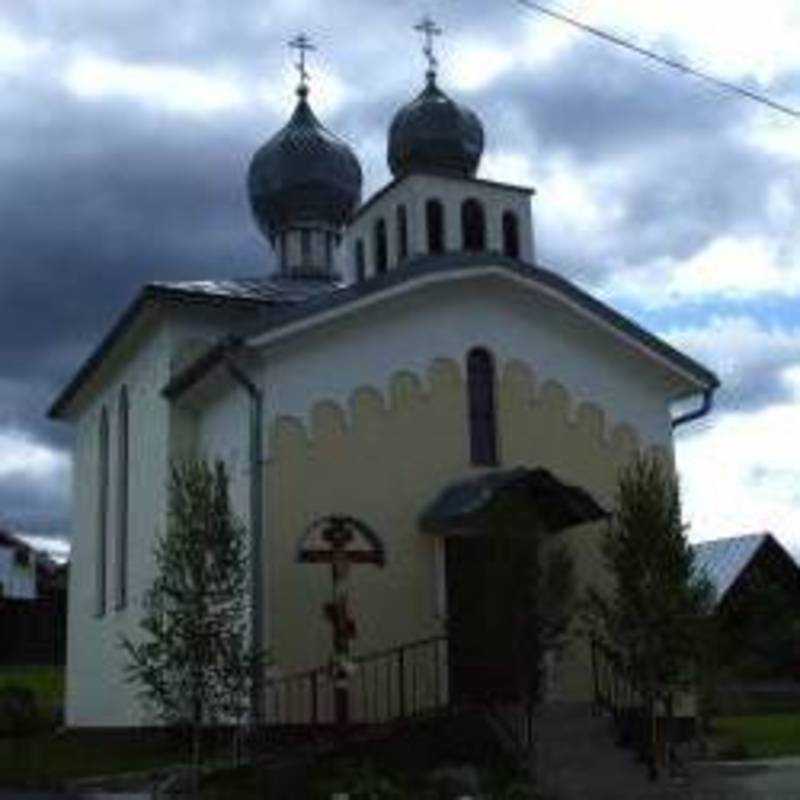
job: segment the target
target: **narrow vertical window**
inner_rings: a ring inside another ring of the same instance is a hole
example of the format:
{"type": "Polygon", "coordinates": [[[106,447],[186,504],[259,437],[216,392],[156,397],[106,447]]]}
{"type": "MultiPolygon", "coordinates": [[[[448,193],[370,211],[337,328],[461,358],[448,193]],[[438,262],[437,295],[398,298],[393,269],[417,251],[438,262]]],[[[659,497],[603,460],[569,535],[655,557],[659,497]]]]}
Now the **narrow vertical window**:
{"type": "Polygon", "coordinates": [[[510,211],[505,211],[502,218],[503,240],[503,251],[504,255],[514,258],[519,258],[519,228],[517,215],[510,211]]]}
{"type": "Polygon", "coordinates": [[[366,277],[365,252],[363,240],[358,239],[355,244],[355,257],[356,279],[357,282],[363,282],[366,277]]]}
{"type": "Polygon", "coordinates": [[[475,348],[469,352],[467,360],[467,373],[468,405],[471,460],[473,465],[493,466],[498,463],[497,448],[495,398],[495,376],[494,363],[491,355],[485,348],[475,348]]]}
{"type": "Polygon", "coordinates": [[[406,207],[403,205],[399,205],[396,210],[397,240],[397,244],[398,264],[406,259],[408,255],[408,232],[406,207]]]}
{"type": "Polygon", "coordinates": [[[428,245],[428,252],[432,254],[440,254],[444,252],[445,236],[444,209],[441,202],[437,200],[433,199],[426,202],[426,221],[428,245]]]}
{"type": "Polygon", "coordinates": [[[311,231],[307,229],[301,229],[301,263],[303,267],[309,267],[311,264],[311,231]]]}
{"type": "Polygon", "coordinates": [[[388,265],[387,237],[385,220],[381,218],[376,221],[374,228],[374,242],[375,264],[375,270],[377,274],[382,274],[386,272],[388,265]]]}
{"type": "Polygon", "coordinates": [[[285,231],[280,232],[279,244],[280,242],[279,251],[280,266],[282,271],[286,270],[288,266],[287,241],[287,236],[285,231]]]}
{"type": "Polygon", "coordinates": [[[118,419],[117,476],[117,525],[116,548],[116,609],[123,609],[127,602],[129,495],[129,399],[127,387],[123,386],[120,393],[118,419]]]}
{"type": "Polygon", "coordinates": [[[96,595],[95,612],[98,617],[103,616],[106,610],[107,538],[109,461],[109,437],[108,414],[105,406],[101,412],[98,435],[97,484],[96,527],[96,580],[95,589],[96,595]]]}
{"type": "Polygon", "coordinates": [[[480,252],[485,249],[485,216],[483,206],[476,200],[471,198],[464,201],[461,207],[462,241],[464,251],[480,252]]]}
{"type": "Polygon", "coordinates": [[[334,243],[333,234],[330,232],[325,232],[325,266],[329,271],[332,267],[333,257],[333,247],[334,243]]]}

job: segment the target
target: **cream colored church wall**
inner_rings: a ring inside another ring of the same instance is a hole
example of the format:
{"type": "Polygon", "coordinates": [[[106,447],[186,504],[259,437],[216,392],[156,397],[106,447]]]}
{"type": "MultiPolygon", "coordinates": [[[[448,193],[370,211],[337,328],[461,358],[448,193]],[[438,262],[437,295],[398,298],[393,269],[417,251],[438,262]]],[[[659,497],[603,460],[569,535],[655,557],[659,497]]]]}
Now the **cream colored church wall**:
{"type": "Polygon", "coordinates": [[[77,422],[73,468],[73,531],[68,600],[68,629],[66,687],[66,721],[68,726],[110,726],[140,724],[145,719],[131,688],[124,680],[124,659],[119,646],[120,635],[136,636],[143,594],[152,573],[152,538],[157,527],[163,523],[170,409],[159,393],[169,373],[170,332],[164,325],[147,336],[130,341],[108,368],[90,404],[81,409],[77,422]],[[117,507],[119,396],[123,384],[129,388],[129,490],[128,602],[124,609],[115,610],[117,507]],[[99,462],[99,427],[102,407],[108,408],[110,457],[107,533],[106,610],[102,617],[96,617],[97,509],[99,462]]]}
{"type": "MultiPolygon", "coordinates": [[[[449,394],[439,391],[433,400],[422,400],[430,390],[428,374],[432,363],[448,364],[445,375],[453,373],[472,346],[488,346],[503,369],[509,362],[520,362],[535,370],[539,387],[555,379],[570,395],[571,410],[588,401],[606,410],[605,431],[625,422],[639,431],[644,442],[671,448],[668,400],[677,389],[660,369],[553,303],[502,278],[469,276],[386,301],[377,307],[263,348],[260,363],[248,363],[247,371],[264,393],[265,424],[290,417],[264,445],[268,465],[265,504],[265,640],[287,668],[316,664],[327,652],[330,632],[321,616],[321,604],[331,587],[325,568],[292,565],[297,538],[314,516],[339,510],[361,514],[380,531],[409,531],[389,541],[389,557],[395,565],[384,572],[362,568],[358,580],[366,587],[397,586],[398,599],[421,614],[397,623],[391,615],[398,604],[384,594],[358,606],[371,609],[361,642],[410,639],[437,629],[432,614],[432,545],[408,526],[422,504],[447,482],[469,472],[461,379],[454,380],[449,394]],[[398,373],[414,375],[410,403],[421,404],[413,415],[394,399],[398,373]],[[294,439],[307,444],[283,448],[276,467],[276,445],[294,439]],[[409,561],[417,565],[412,576],[395,570],[409,561]],[[297,576],[297,583],[277,584],[289,574],[297,576]],[[289,645],[291,629],[297,632],[297,642],[289,645]],[[381,615],[389,621],[383,636],[381,615]],[[359,385],[370,388],[353,395],[359,385]]],[[[233,488],[238,508],[246,515],[250,466],[241,461],[247,445],[248,409],[243,393],[235,385],[197,414],[198,450],[208,457],[223,456],[236,462],[233,488]]],[[[504,464],[545,463],[557,471],[574,460],[551,426],[531,435],[513,424],[503,436],[504,464]]],[[[578,478],[587,469],[578,458],[578,478]]],[[[580,552],[581,564],[590,556],[580,552]]]]}
{"type": "MultiPolygon", "coordinates": [[[[435,600],[438,589],[433,538],[418,532],[417,514],[445,484],[475,473],[469,462],[465,390],[462,364],[451,359],[436,359],[421,376],[408,372],[395,373],[385,394],[369,386],[355,391],[345,406],[325,400],[314,405],[308,426],[293,418],[280,417],[272,427],[267,475],[268,529],[272,538],[269,572],[273,651],[279,665],[290,671],[323,663],[330,656],[330,629],[320,612],[330,593],[330,568],[295,563],[297,537],[314,518],[330,513],[349,513],[366,521],[383,537],[389,560],[384,570],[366,566],[354,567],[350,593],[359,631],[354,650],[362,654],[443,632],[435,600]]],[[[629,426],[606,427],[602,411],[591,404],[573,405],[567,392],[554,381],[538,385],[531,368],[519,360],[499,364],[498,420],[502,466],[544,466],[563,479],[586,488],[604,505],[612,502],[617,471],[636,449],[638,438],[629,426]]],[[[603,581],[598,526],[584,526],[552,539],[566,543],[574,557],[580,583],[603,581]]],[[[559,685],[567,698],[587,698],[590,687],[588,655],[582,645],[567,652],[559,668],[559,685]]]]}

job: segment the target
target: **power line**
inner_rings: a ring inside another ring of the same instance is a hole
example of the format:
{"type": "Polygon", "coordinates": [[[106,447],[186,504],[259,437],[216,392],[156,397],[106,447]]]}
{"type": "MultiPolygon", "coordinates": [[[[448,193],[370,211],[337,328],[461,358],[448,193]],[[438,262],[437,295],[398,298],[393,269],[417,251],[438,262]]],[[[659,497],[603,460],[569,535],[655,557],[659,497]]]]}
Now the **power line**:
{"type": "Polygon", "coordinates": [[[741,86],[718,78],[674,59],[664,56],[640,46],[631,41],[583,22],[566,14],[540,4],[534,0],[512,0],[528,10],[543,14],[610,43],[621,47],[663,65],[679,71],[686,75],[690,75],[726,91],[734,93],[800,120],[800,111],[761,94],[747,89],[741,86]]]}

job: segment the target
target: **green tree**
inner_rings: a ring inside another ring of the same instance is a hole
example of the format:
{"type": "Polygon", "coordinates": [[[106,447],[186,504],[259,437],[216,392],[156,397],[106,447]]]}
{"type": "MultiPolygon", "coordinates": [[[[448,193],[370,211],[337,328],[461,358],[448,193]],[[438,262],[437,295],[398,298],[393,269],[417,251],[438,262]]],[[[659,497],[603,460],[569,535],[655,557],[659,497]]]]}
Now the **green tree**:
{"type": "Polygon", "coordinates": [[[603,593],[593,586],[589,591],[585,608],[590,634],[618,654],[625,669],[639,688],[649,706],[659,697],[667,698],[677,682],[694,681],[703,652],[703,641],[708,635],[708,622],[713,600],[711,585],[694,570],[693,555],[682,520],[679,484],[673,471],[658,456],[638,454],[620,474],[615,508],[604,538],[602,550],[605,563],[612,580],[611,591],[603,593]]]}
{"type": "Polygon", "coordinates": [[[139,696],[165,724],[183,729],[190,736],[194,766],[199,769],[202,731],[206,725],[233,724],[236,731],[247,713],[253,676],[263,663],[263,654],[252,651],[248,627],[248,558],[245,528],[230,508],[227,471],[223,462],[217,461],[212,469],[205,461],[189,460],[173,464],[170,475],[167,531],[156,538],[154,549],[154,579],[144,598],[144,613],[140,621],[140,635],[135,642],[124,636],[121,643],[127,657],[127,679],[138,687],[139,696]]]}

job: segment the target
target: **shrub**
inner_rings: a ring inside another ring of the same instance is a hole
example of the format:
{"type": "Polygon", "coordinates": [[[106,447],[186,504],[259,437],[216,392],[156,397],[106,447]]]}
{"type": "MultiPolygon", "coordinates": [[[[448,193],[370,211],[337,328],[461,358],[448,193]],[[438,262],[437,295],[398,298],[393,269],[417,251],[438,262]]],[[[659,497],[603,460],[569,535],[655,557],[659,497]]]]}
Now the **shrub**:
{"type": "Polygon", "coordinates": [[[37,706],[34,692],[27,687],[16,685],[8,685],[0,689],[0,735],[20,735],[33,732],[43,725],[44,720],[37,706]]]}

